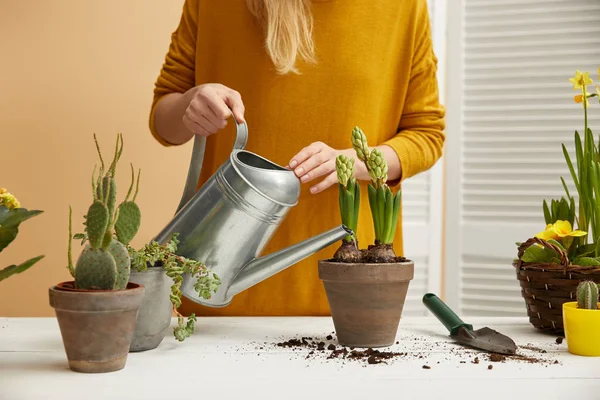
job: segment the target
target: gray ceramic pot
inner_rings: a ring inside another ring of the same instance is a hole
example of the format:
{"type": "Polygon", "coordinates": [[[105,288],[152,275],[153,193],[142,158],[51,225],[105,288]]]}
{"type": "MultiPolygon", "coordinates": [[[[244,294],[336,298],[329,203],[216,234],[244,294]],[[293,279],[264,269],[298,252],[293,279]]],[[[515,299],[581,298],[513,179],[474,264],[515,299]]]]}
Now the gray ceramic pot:
{"type": "Polygon", "coordinates": [[[158,347],[169,330],[172,314],[172,304],[170,300],[170,293],[173,282],[171,278],[167,277],[165,271],[159,267],[152,267],[143,272],[131,271],[129,282],[137,283],[144,285],[145,291],[144,298],[139,310],[136,322],[134,334],[130,347],[130,351],[134,352],[150,350],[158,347]]]}

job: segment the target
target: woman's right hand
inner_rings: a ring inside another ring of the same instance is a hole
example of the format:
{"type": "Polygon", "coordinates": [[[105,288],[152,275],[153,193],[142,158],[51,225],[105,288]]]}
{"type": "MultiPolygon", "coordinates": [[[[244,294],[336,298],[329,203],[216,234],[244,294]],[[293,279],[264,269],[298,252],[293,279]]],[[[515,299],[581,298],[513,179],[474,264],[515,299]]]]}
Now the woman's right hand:
{"type": "Polygon", "coordinates": [[[245,122],[244,117],[245,108],[240,93],[221,84],[210,83],[197,86],[191,89],[185,94],[191,97],[182,119],[184,125],[187,129],[195,134],[202,136],[208,136],[213,134],[226,127],[227,121],[233,112],[235,119],[239,122],[245,122]]]}

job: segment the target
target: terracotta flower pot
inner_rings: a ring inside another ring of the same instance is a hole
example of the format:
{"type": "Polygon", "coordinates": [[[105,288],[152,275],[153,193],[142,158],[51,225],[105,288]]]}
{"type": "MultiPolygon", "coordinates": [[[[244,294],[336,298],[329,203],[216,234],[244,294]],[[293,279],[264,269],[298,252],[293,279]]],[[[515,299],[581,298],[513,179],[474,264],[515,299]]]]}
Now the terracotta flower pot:
{"type": "Polygon", "coordinates": [[[350,347],[367,348],[386,347],[392,345],[395,340],[409,284],[414,276],[414,263],[409,260],[402,262],[385,264],[357,263],[341,263],[319,260],[319,277],[323,282],[326,292],[335,329],[339,344],[350,347]]]}
{"type": "Polygon", "coordinates": [[[55,310],[70,368],[74,371],[88,373],[99,373],[116,371],[124,368],[132,339],[138,310],[144,296],[144,286],[130,282],[125,290],[112,291],[108,290],[74,290],[74,281],[60,283],[49,289],[49,298],[50,304],[55,310]]]}

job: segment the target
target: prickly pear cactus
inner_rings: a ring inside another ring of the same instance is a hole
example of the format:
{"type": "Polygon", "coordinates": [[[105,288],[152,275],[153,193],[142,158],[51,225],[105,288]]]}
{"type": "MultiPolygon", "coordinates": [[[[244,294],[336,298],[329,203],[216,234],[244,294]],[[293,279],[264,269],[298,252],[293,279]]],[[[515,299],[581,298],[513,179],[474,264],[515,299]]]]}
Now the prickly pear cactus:
{"type": "Polygon", "coordinates": [[[126,288],[129,280],[130,274],[131,262],[128,249],[125,246],[125,245],[116,240],[112,240],[107,250],[112,256],[115,261],[116,266],[117,278],[115,289],[122,290],[126,288]]]}
{"type": "Polygon", "coordinates": [[[120,204],[119,209],[119,216],[116,222],[115,227],[116,236],[120,242],[126,245],[129,244],[139,229],[141,220],[141,212],[137,204],[132,201],[128,201],[120,204]]]}
{"type": "Polygon", "coordinates": [[[577,288],[576,294],[577,296],[578,308],[585,309],[598,309],[597,305],[599,297],[599,293],[598,285],[594,282],[589,280],[580,282],[577,288]]]}
{"type": "Polygon", "coordinates": [[[101,247],[107,228],[109,221],[109,211],[105,204],[97,200],[89,207],[86,219],[86,229],[91,246],[96,249],[101,247]]]}
{"type": "Polygon", "coordinates": [[[135,200],[139,185],[139,175],[135,193],[132,201],[128,201],[135,182],[135,175],[132,166],[132,181],[126,199],[117,207],[117,187],[115,177],[116,167],[122,153],[123,147],[122,136],[118,134],[114,157],[106,173],[104,163],[98,142],[94,136],[101,167],[97,178],[95,167],[92,176],[92,187],[93,201],[85,217],[85,235],[79,234],[75,237],[82,237],[89,242],[80,254],[74,268],[71,256],[71,241],[73,237],[71,229],[71,210],[69,214],[69,241],[68,268],[75,281],[75,288],[93,290],[126,290],[130,275],[131,261],[127,246],[138,231],[141,219],[141,214],[135,200]]]}
{"type": "Polygon", "coordinates": [[[115,260],[111,253],[100,248],[94,249],[88,244],[78,258],[75,270],[75,280],[76,288],[80,289],[111,290],[115,288],[117,280],[117,269],[115,260]]]}

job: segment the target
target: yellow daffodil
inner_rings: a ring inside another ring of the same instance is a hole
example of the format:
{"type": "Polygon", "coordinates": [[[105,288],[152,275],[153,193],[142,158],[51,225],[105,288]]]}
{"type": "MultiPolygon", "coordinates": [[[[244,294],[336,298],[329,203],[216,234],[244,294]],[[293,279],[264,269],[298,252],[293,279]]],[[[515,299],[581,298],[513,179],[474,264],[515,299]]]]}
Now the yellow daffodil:
{"type": "Polygon", "coordinates": [[[20,204],[18,200],[11,194],[6,191],[7,190],[3,188],[1,189],[0,190],[0,205],[3,205],[9,209],[20,208],[20,204]]]}
{"type": "Polygon", "coordinates": [[[545,230],[535,235],[535,237],[545,240],[555,239],[556,240],[561,238],[570,237],[577,237],[584,236],[588,233],[580,230],[573,230],[571,225],[569,221],[558,220],[553,224],[548,224],[545,230]]]}
{"type": "MultiPolygon", "coordinates": [[[[583,103],[583,95],[581,94],[574,96],[574,101],[577,103],[583,103]]],[[[587,97],[585,100],[585,106],[589,106],[589,100],[587,97]]]]}
{"type": "Polygon", "coordinates": [[[577,70],[575,76],[569,79],[569,80],[573,85],[574,90],[580,89],[584,87],[593,83],[593,81],[589,76],[589,72],[582,73],[581,71],[577,70]]]}

